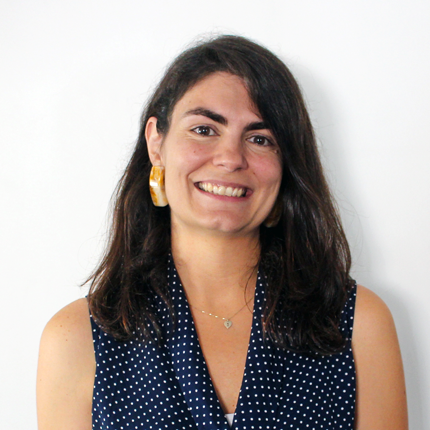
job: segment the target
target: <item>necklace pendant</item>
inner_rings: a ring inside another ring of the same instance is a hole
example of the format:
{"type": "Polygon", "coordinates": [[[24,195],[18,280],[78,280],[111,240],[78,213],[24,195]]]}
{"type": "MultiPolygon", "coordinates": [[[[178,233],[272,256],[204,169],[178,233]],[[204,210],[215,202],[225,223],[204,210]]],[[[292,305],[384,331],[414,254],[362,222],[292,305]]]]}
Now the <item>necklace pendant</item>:
{"type": "Polygon", "coordinates": [[[232,321],[231,321],[227,319],[227,320],[224,321],[224,326],[228,329],[232,326],[233,322],[232,324],[232,321]]]}

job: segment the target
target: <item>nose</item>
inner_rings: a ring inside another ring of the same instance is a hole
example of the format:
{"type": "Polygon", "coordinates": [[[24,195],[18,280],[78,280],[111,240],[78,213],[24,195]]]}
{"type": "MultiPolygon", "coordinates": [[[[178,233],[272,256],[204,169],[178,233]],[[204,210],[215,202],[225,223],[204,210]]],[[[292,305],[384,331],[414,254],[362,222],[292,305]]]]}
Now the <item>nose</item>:
{"type": "Polygon", "coordinates": [[[246,169],[248,166],[248,164],[245,152],[246,149],[244,144],[240,138],[228,137],[224,137],[218,141],[215,150],[213,157],[213,162],[215,166],[223,168],[229,172],[233,172],[239,170],[246,169]]]}

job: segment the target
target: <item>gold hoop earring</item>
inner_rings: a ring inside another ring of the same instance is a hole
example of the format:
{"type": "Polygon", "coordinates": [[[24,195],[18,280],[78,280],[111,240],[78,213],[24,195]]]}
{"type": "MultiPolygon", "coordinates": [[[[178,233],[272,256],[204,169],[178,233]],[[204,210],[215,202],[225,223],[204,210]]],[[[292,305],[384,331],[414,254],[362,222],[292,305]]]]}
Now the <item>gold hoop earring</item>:
{"type": "Polygon", "coordinates": [[[271,228],[276,226],[279,222],[282,214],[282,200],[278,197],[271,211],[263,223],[267,228],[271,228]]]}
{"type": "Polygon", "coordinates": [[[165,188],[164,167],[158,166],[152,166],[150,173],[149,184],[150,192],[153,204],[157,207],[164,207],[168,205],[167,197],[165,192],[165,188]]]}

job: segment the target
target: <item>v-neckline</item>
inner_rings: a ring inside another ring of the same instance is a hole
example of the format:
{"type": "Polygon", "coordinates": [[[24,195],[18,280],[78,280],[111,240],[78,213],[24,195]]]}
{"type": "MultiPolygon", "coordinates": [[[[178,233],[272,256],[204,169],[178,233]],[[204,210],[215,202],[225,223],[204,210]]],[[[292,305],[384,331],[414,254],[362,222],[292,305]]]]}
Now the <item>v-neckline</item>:
{"type": "Polygon", "coordinates": [[[257,280],[254,295],[254,306],[252,323],[244,370],[232,427],[228,423],[212,382],[199,340],[190,308],[182,285],[172,258],[169,262],[169,284],[172,302],[177,316],[176,329],[167,339],[167,346],[171,353],[173,366],[185,400],[198,428],[230,430],[234,427],[234,423],[241,414],[248,412],[241,409],[248,403],[241,397],[248,390],[247,379],[253,372],[252,368],[257,357],[251,351],[251,344],[255,347],[262,341],[261,325],[262,307],[264,300],[264,281],[261,273],[257,273],[257,280]],[[187,370],[191,368],[196,370],[192,373],[187,370]],[[196,399],[196,395],[202,396],[200,400],[196,399]],[[208,413],[210,418],[208,423],[208,413]]]}

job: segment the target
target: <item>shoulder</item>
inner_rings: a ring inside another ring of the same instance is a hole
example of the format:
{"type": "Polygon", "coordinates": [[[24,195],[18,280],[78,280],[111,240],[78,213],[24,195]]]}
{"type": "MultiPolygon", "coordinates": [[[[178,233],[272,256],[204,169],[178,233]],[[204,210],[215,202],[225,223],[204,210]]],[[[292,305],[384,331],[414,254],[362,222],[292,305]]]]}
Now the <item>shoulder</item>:
{"type": "Polygon", "coordinates": [[[357,285],[357,290],[355,310],[354,320],[353,343],[375,340],[376,337],[381,336],[388,335],[394,331],[395,332],[394,322],[390,311],[388,307],[380,297],[367,288],[361,285],[357,285]]]}
{"type": "Polygon", "coordinates": [[[58,352],[64,352],[78,356],[86,350],[92,351],[92,340],[91,325],[87,300],[84,298],[75,301],[66,306],[53,316],[47,324],[43,332],[41,340],[41,347],[48,347],[51,351],[53,347],[58,352]]]}
{"type": "Polygon", "coordinates": [[[391,312],[381,298],[367,288],[358,285],[357,292],[352,343],[353,353],[356,367],[357,383],[356,429],[376,429],[380,428],[407,429],[407,419],[405,385],[401,355],[394,322],[391,312]]]}
{"type": "Polygon", "coordinates": [[[357,372],[362,371],[366,364],[378,365],[385,362],[395,360],[401,363],[400,358],[400,351],[394,321],[389,309],[382,299],[370,290],[360,285],[357,288],[357,293],[354,320],[354,327],[352,339],[352,345],[357,368],[357,372]]]}
{"type": "Polygon", "coordinates": [[[78,335],[87,334],[91,324],[90,324],[88,303],[85,298],[81,298],[67,305],[55,314],[46,325],[43,335],[58,334],[62,332],[63,334],[65,330],[69,331],[72,335],[78,335]]]}
{"type": "Polygon", "coordinates": [[[37,396],[39,429],[48,429],[60,427],[65,429],[74,428],[78,429],[86,427],[91,416],[91,402],[95,371],[95,363],[90,318],[86,299],[79,299],[59,311],[47,324],[43,332],[40,344],[37,385],[37,396]]]}
{"type": "Polygon", "coordinates": [[[51,366],[56,365],[62,366],[62,371],[82,371],[82,366],[95,365],[91,326],[88,307],[87,300],[83,298],[75,301],[65,307],[55,314],[47,324],[41,337],[39,361],[48,362],[51,366]]]}

